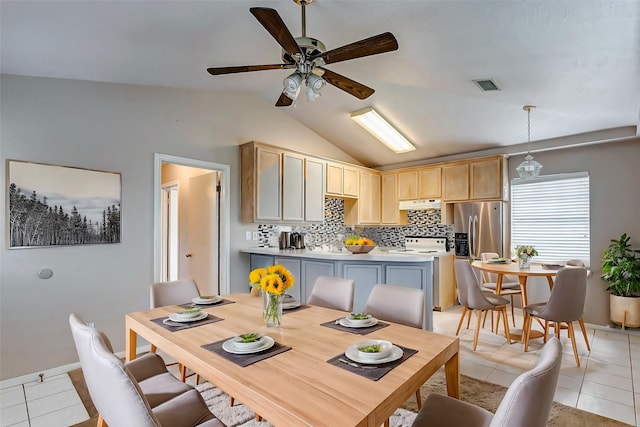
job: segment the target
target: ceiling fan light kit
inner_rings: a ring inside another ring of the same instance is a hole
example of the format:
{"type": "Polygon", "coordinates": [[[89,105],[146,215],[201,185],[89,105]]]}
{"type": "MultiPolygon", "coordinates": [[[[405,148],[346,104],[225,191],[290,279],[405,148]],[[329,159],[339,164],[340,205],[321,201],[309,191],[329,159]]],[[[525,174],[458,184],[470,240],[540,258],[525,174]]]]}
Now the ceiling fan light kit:
{"type": "Polygon", "coordinates": [[[360,99],[364,99],[372,95],[375,91],[367,86],[324,68],[324,65],[397,50],[399,45],[393,34],[387,32],[327,51],[325,45],[319,40],[306,36],[306,17],[305,8],[314,0],[292,0],[302,8],[302,36],[294,38],[275,9],[260,7],[254,7],[249,10],[260,23],[278,43],[282,48],[282,64],[256,65],[208,68],[207,71],[212,75],[218,75],[278,69],[295,69],[294,73],[286,77],[283,82],[284,89],[275,105],[279,107],[292,105],[299,94],[302,81],[306,86],[307,100],[312,101],[321,95],[327,83],[360,99]]]}
{"type": "Polygon", "coordinates": [[[524,160],[516,169],[518,174],[521,179],[530,179],[538,177],[540,173],[543,166],[538,162],[534,160],[531,154],[530,145],[531,124],[530,117],[531,110],[536,108],[536,106],[530,105],[525,105],[522,110],[527,111],[528,121],[528,151],[527,155],[524,160]]]}
{"type": "Polygon", "coordinates": [[[382,117],[372,108],[367,108],[350,113],[350,117],[357,123],[393,151],[398,154],[408,152],[415,150],[415,147],[397,130],[382,117]]]}

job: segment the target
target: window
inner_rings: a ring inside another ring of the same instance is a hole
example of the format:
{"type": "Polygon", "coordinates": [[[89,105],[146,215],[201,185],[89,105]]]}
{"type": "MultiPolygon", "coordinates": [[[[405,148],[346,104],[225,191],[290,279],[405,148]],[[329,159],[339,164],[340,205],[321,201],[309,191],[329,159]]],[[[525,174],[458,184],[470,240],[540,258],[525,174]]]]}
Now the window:
{"type": "Polygon", "coordinates": [[[520,245],[530,245],[535,247],[539,254],[534,260],[544,262],[560,262],[578,258],[589,265],[590,257],[589,177],[587,172],[577,173],[545,176],[529,180],[513,179],[511,187],[511,250],[520,245]]]}

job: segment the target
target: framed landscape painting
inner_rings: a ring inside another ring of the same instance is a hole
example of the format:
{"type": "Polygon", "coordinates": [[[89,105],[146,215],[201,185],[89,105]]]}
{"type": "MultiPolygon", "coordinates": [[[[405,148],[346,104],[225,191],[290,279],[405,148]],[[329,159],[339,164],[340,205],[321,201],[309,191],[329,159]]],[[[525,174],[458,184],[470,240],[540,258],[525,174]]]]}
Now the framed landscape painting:
{"type": "Polygon", "coordinates": [[[13,160],[7,160],[7,169],[9,220],[8,228],[9,248],[18,248],[75,245],[119,243],[121,239],[121,177],[120,173],[102,171],[13,160]]]}

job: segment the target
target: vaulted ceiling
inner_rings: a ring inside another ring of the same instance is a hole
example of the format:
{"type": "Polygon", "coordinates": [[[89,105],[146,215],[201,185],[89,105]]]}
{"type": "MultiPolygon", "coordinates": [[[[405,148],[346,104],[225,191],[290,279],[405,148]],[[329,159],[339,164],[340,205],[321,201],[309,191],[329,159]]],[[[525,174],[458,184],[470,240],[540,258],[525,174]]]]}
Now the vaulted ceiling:
{"type": "MultiPolygon", "coordinates": [[[[462,153],[494,149],[527,148],[527,116],[522,107],[528,103],[538,106],[531,114],[532,150],[550,146],[541,140],[589,142],[637,136],[640,113],[640,1],[582,1],[460,0],[316,0],[306,8],[306,33],[331,49],[388,31],[394,34],[400,47],[396,51],[328,65],[328,69],[375,89],[374,95],[362,101],[330,85],[319,99],[309,103],[301,93],[296,105],[280,109],[367,166],[378,167],[441,158],[462,153]],[[349,112],[372,106],[418,147],[414,152],[394,154],[349,119],[349,112]],[[493,78],[501,90],[483,93],[472,80],[493,78]]],[[[291,70],[274,70],[219,76],[208,75],[207,67],[281,63],[281,48],[248,10],[254,6],[275,8],[294,37],[301,35],[301,8],[292,1],[211,0],[207,1],[1,1],[1,72],[8,74],[218,90],[247,91],[274,104],[282,92],[282,80],[291,70]]]]}

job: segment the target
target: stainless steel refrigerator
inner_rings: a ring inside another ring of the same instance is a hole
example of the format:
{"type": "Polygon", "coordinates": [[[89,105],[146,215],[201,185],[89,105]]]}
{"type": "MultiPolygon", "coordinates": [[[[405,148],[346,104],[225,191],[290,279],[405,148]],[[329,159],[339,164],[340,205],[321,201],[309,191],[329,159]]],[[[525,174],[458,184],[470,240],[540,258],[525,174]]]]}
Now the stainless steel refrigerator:
{"type": "Polygon", "coordinates": [[[482,252],[496,252],[501,258],[503,255],[504,228],[503,226],[504,202],[497,201],[489,202],[470,202],[454,204],[454,229],[456,256],[479,259],[482,252]]]}

